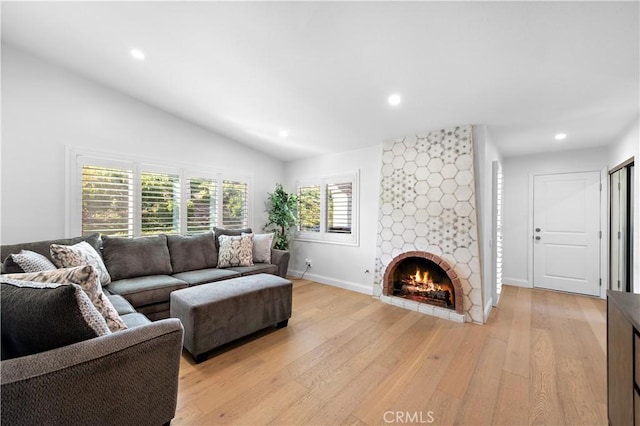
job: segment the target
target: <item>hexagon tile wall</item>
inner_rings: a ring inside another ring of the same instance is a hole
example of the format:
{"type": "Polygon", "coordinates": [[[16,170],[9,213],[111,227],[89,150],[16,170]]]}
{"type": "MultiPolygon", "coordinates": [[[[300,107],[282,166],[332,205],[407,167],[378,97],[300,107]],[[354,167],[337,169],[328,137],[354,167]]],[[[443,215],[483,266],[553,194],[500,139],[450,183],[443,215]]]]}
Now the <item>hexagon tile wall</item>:
{"type": "Polygon", "coordinates": [[[472,126],[459,126],[385,141],[383,147],[376,263],[374,282],[374,295],[387,303],[453,320],[483,323],[482,288],[480,269],[473,157],[472,126]],[[439,256],[451,264],[461,281],[464,293],[463,302],[464,318],[453,311],[382,294],[382,280],[386,268],[394,258],[402,253],[413,250],[426,251],[439,256]]]}

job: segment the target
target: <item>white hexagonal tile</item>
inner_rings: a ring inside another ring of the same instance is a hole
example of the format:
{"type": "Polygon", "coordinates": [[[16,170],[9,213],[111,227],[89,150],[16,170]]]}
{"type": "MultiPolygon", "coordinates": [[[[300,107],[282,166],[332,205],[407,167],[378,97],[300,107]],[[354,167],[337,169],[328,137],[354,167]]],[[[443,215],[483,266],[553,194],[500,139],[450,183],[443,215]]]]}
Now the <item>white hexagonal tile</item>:
{"type": "Polygon", "coordinates": [[[440,201],[440,202],[445,209],[453,209],[457,202],[456,198],[451,194],[445,194],[440,201]]]}
{"type": "Polygon", "coordinates": [[[443,161],[439,158],[434,158],[429,161],[427,166],[430,171],[434,173],[437,173],[441,171],[444,165],[443,161]]]}
{"type": "Polygon", "coordinates": [[[445,164],[442,168],[441,172],[440,172],[442,176],[446,179],[450,179],[454,177],[458,171],[458,169],[452,164],[445,164]]]}
{"type": "Polygon", "coordinates": [[[382,171],[382,175],[385,177],[389,177],[393,175],[394,169],[392,164],[384,164],[381,171],[382,171]]]}
{"type": "Polygon", "coordinates": [[[415,162],[414,161],[410,161],[406,163],[404,167],[404,172],[408,175],[414,175],[417,169],[417,166],[415,162]]]}
{"type": "Polygon", "coordinates": [[[478,273],[472,272],[472,273],[468,279],[469,284],[471,288],[471,289],[469,293],[470,295],[474,288],[480,289],[481,288],[480,279],[480,274],[478,273]]]}
{"type": "Polygon", "coordinates": [[[405,164],[405,160],[404,157],[400,156],[396,156],[392,162],[393,167],[397,170],[402,170],[405,164]]]}
{"type": "Polygon", "coordinates": [[[420,167],[422,167],[427,166],[430,157],[429,157],[427,153],[421,152],[416,156],[415,160],[416,164],[420,167]]]}
{"type": "Polygon", "coordinates": [[[404,217],[404,214],[402,210],[400,209],[394,209],[394,210],[391,215],[393,222],[401,222],[404,217]]]}
{"type": "Polygon", "coordinates": [[[395,156],[401,156],[405,152],[406,148],[404,144],[402,143],[397,143],[393,146],[392,150],[395,156]]]}
{"type": "Polygon", "coordinates": [[[460,185],[470,185],[473,180],[473,177],[471,172],[467,170],[462,170],[457,173],[455,177],[456,182],[460,185]]]}
{"type": "Polygon", "coordinates": [[[427,214],[426,208],[422,208],[424,209],[418,209],[415,214],[414,217],[417,223],[425,223],[428,221],[429,217],[428,212],[427,214]]]}
{"type": "Polygon", "coordinates": [[[477,273],[481,272],[480,271],[479,259],[476,257],[475,257],[471,259],[471,260],[468,264],[472,272],[477,273]]]}
{"type": "Polygon", "coordinates": [[[453,253],[455,258],[458,262],[467,263],[471,260],[472,257],[468,249],[459,247],[455,249],[454,253],[453,253]]]}
{"type": "Polygon", "coordinates": [[[401,222],[397,222],[392,225],[391,229],[394,235],[401,235],[405,229],[401,222]]]}
{"type": "Polygon", "coordinates": [[[386,150],[383,152],[382,159],[383,164],[391,164],[395,156],[391,150],[386,150]]]}
{"type": "Polygon", "coordinates": [[[402,236],[405,242],[412,243],[413,243],[416,237],[416,234],[414,230],[412,229],[408,229],[403,232],[402,236]]]}
{"type": "Polygon", "coordinates": [[[430,187],[439,187],[443,181],[443,177],[438,173],[430,173],[426,179],[426,180],[430,187]]]}
{"type": "Polygon", "coordinates": [[[404,138],[404,143],[407,148],[410,148],[415,146],[417,142],[417,138],[415,135],[411,135],[404,138]]]}
{"type": "Polygon", "coordinates": [[[381,210],[384,215],[389,215],[392,213],[393,209],[393,207],[391,203],[383,203],[381,207],[381,210]]]}
{"type": "Polygon", "coordinates": [[[418,210],[425,209],[428,204],[429,201],[426,195],[417,195],[414,200],[413,202],[418,210]]]}
{"type": "Polygon", "coordinates": [[[458,186],[454,179],[444,179],[440,186],[440,188],[444,194],[453,194],[455,190],[456,190],[458,186]]]}
{"type": "Polygon", "coordinates": [[[430,189],[429,188],[428,184],[424,181],[420,181],[416,183],[415,188],[415,192],[418,194],[423,195],[428,193],[426,192],[430,189]]]}
{"type": "Polygon", "coordinates": [[[459,263],[455,265],[454,269],[457,275],[462,278],[464,279],[468,279],[471,275],[472,272],[470,268],[467,264],[463,263],[459,263]]]}
{"type": "Polygon", "coordinates": [[[425,181],[431,173],[426,166],[421,166],[420,168],[419,166],[415,172],[415,176],[418,181],[425,181]]]}
{"type": "Polygon", "coordinates": [[[382,254],[390,254],[393,247],[390,241],[384,241],[380,246],[382,254]]]}
{"type": "Polygon", "coordinates": [[[482,304],[482,296],[481,292],[479,288],[476,288],[472,289],[469,295],[470,302],[474,305],[481,306],[482,304]]]}
{"type": "Polygon", "coordinates": [[[457,215],[465,217],[470,216],[473,211],[473,208],[470,203],[465,201],[461,201],[456,204],[455,208],[454,208],[457,215]]]}
{"type": "Polygon", "coordinates": [[[480,306],[476,306],[474,305],[467,311],[471,318],[473,322],[478,323],[483,323],[483,312],[481,307],[480,306]]]}
{"type": "Polygon", "coordinates": [[[435,231],[442,229],[443,224],[441,218],[438,216],[432,216],[434,217],[430,217],[427,223],[428,230],[435,231]]]}
{"type": "Polygon", "coordinates": [[[408,148],[404,151],[403,156],[404,157],[406,161],[411,161],[415,159],[417,155],[418,154],[416,149],[412,147],[413,148],[408,148]]]}
{"type": "Polygon", "coordinates": [[[427,153],[433,158],[435,158],[440,157],[443,151],[443,148],[441,144],[431,144],[428,148],[427,153]]]}
{"type": "MultiPolygon", "coordinates": [[[[393,247],[393,248],[398,249],[402,248],[404,241],[400,235],[397,235],[392,238],[391,243],[393,247]]],[[[392,253],[393,255],[393,251],[392,249],[392,253]]]]}
{"type": "Polygon", "coordinates": [[[381,261],[384,265],[388,265],[392,260],[393,259],[391,255],[391,254],[392,249],[387,255],[387,253],[383,253],[381,257],[381,261]]]}
{"type": "Polygon", "coordinates": [[[427,192],[427,196],[430,201],[438,201],[442,198],[443,194],[441,190],[437,187],[431,187],[427,192]]]}
{"type": "Polygon", "coordinates": [[[414,215],[416,211],[416,207],[414,204],[414,203],[409,202],[404,205],[402,209],[405,215],[409,216],[413,216],[414,215]]]}
{"type": "Polygon", "coordinates": [[[457,200],[462,201],[468,201],[471,197],[473,193],[471,189],[468,185],[461,185],[456,188],[455,193],[454,193],[457,200]]]}
{"type": "Polygon", "coordinates": [[[417,223],[414,229],[416,235],[420,237],[424,237],[428,234],[429,230],[426,224],[424,223],[417,223]]]}
{"type": "Polygon", "coordinates": [[[416,225],[416,220],[414,216],[406,216],[403,220],[403,222],[402,223],[405,229],[413,229],[416,225]]]}
{"type": "Polygon", "coordinates": [[[435,217],[440,216],[443,210],[443,208],[441,204],[437,202],[432,202],[427,206],[427,210],[428,214],[432,217],[435,217]]]}
{"type": "Polygon", "coordinates": [[[393,222],[393,220],[391,216],[383,216],[381,219],[381,223],[383,227],[389,228],[392,226],[393,222]]]}
{"type": "Polygon", "coordinates": [[[428,240],[424,237],[417,237],[414,243],[416,250],[423,251],[428,251],[427,248],[429,244],[428,240]]]}
{"type": "Polygon", "coordinates": [[[381,232],[380,233],[380,237],[385,241],[390,241],[394,234],[390,228],[383,228],[381,232]]]}
{"type": "Polygon", "coordinates": [[[455,161],[455,164],[458,170],[470,170],[472,163],[472,157],[468,154],[462,154],[464,155],[460,155],[455,161]]]}

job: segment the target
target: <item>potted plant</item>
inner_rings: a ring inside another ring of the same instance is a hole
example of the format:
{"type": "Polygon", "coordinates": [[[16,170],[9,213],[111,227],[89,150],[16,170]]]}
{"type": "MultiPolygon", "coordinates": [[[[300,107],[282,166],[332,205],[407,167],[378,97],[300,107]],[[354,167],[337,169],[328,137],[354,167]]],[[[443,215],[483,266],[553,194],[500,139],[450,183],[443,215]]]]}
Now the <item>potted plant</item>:
{"type": "Polygon", "coordinates": [[[288,250],[291,230],[298,223],[297,216],[297,204],[298,200],[296,195],[287,193],[283,188],[281,184],[278,183],[274,192],[268,194],[269,196],[267,203],[268,222],[265,226],[265,230],[270,229],[275,230],[275,241],[274,248],[282,250],[288,250]]]}

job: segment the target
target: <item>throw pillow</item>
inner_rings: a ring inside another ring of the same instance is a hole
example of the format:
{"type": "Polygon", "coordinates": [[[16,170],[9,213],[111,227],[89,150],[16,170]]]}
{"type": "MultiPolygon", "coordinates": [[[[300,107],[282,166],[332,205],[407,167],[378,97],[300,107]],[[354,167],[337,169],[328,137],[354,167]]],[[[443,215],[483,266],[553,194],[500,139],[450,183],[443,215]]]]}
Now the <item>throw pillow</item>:
{"type": "Polygon", "coordinates": [[[0,283],[1,316],[2,326],[1,331],[2,359],[9,359],[38,353],[75,343],[110,333],[105,321],[92,304],[84,291],[77,285],[38,284],[9,279],[3,276],[0,283]]]}
{"type": "Polygon", "coordinates": [[[113,332],[125,329],[127,328],[115,309],[112,304],[102,290],[95,268],[90,265],[78,266],[80,267],[58,269],[51,271],[46,271],[34,273],[16,274],[11,274],[5,275],[6,278],[43,283],[70,284],[77,284],[84,290],[93,304],[105,319],[109,329],[113,332]]]}
{"type": "Polygon", "coordinates": [[[117,280],[142,276],[155,275],[171,275],[172,271],[171,260],[166,235],[132,238],[103,236],[103,255],[105,263],[113,281],[117,280]]]}
{"type": "Polygon", "coordinates": [[[208,232],[189,236],[173,235],[167,235],[168,248],[170,254],[172,270],[174,274],[193,270],[213,268],[217,267],[217,250],[212,231],[208,232]]]}
{"type": "Polygon", "coordinates": [[[218,267],[223,268],[237,266],[249,266],[253,265],[252,254],[252,233],[239,236],[235,236],[221,235],[219,238],[220,249],[219,250],[218,267]]]}
{"type": "Polygon", "coordinates": [[[214,234],[216,246],[219,251],[219,237],[222,235],[236,236],[240,236],[244,233],[252,233],[252,228],[234,229],[230,229],[214,227],[214,234]]]}
{"type": "Polygon", "coordinates": [[[28,250],[21,250],[20,253],[11,255],[14,262],[20,266],[24,272],[38,272],[58,269],[51,261],[41,254],[28,250]]]}
{"type": "Polygon", "coordinates": [[[106,285],[111,282],[111,278],[99,253],[88,243],[84,241],[71,246],[63,245],[51,244],[50,250],[53,261],[59,268],[68,268],[87,265],[95,267],[102,285],[106,285]]]}
{"type": "MultiPolygon", "coordinates": [[[[266,234],[253,234],[253,244],[252,255],[254,263],[271,263],[271,250],[273,242],[274,237],[275,233],[270,233],[266,234]]],[[[244,235],[251,235],[249,234],[241,234],[244,235]]]]}

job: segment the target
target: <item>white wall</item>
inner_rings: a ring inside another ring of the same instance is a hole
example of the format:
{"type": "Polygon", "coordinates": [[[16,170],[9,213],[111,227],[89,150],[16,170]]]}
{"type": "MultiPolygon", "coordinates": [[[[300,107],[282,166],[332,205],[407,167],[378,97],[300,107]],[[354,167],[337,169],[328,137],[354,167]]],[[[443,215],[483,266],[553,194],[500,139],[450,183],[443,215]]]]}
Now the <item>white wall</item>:
{"type": "Polygon", "coordinates": [[[609,160],[608,167],[610,170],[620,164],[632,157],[635,157],[635,165],[634,169],[635,173],[634,180],[635,184],[634,203],[634,236],[633,244],[635,252],[633,269],[634,273],[634,280],[633,287],[635,293],[640,293],[640,260],[638,262],[640,250],[640,170],[638,162],[640,158],[640,120],[636,119],[622,134],[620,138],[609,148],[609,160]]]}
{"type": "Polygon", "coordinates": [[[475,177],[478,211],[478,231],[482,276],[483,296],[485,311],[485,322],[494,302],[492,292],[495,279],[495,270],[492,264],[493,230],[493,206],[495,202],[493,198],[492,177],[492,161],[503,161],[485,125],[473,126],[474,152],[474,165],[476,169],[475,177]]]}
{"type": "MultiPolygon", "coordinates": [[[[531,287],[533,279],[532,272],[528,270],[528,259],[532,244],[529,239],[528,218],[531,209],[530,202],[530,195],[529,178],[532,173],[546,173],[580,171],[594,171],[606,168],[608,159],[608,152],[606,148],[593,148],[595,149],[576,150],[503,158],[504,191],[503,254],[503,283],[507,284],[531,287]]],[[[603,286],[607,274],[603,273],[603,286]]]]}
{"type": "Polygon", "coordinates": [[[291,247],[290,274],[300,276],[305,269],[304,258],[311,258],[313,266],[304,276],[319,282],[337,286],[372,295],[373,280],[376,248],[380,173],[382,161],[382,144],[367,148],[285,163],[286,188],[290,191],[295,191],[297,179],[312,178],[359,170],[360,174],[359,209],[360,213],[359,230],[359,246],[338,245],[328,243],[301,241],[294,240],[291,247]]]}
{"type": "Polygon", "coordinates": [[[177,162],[203,168],[229,170],[239,174],[254,176],[253,227],[260,230],[265,222],[264,205],[267,195],[284,176],[284,164],[280,161],[91,81],[12,47],[2,45],[2,145],[1,167],[2,200],[1,235],[3,244],[58,238],[62,237],[65,231],[65,146],[135,156],[161,162],[177,162]]]}

